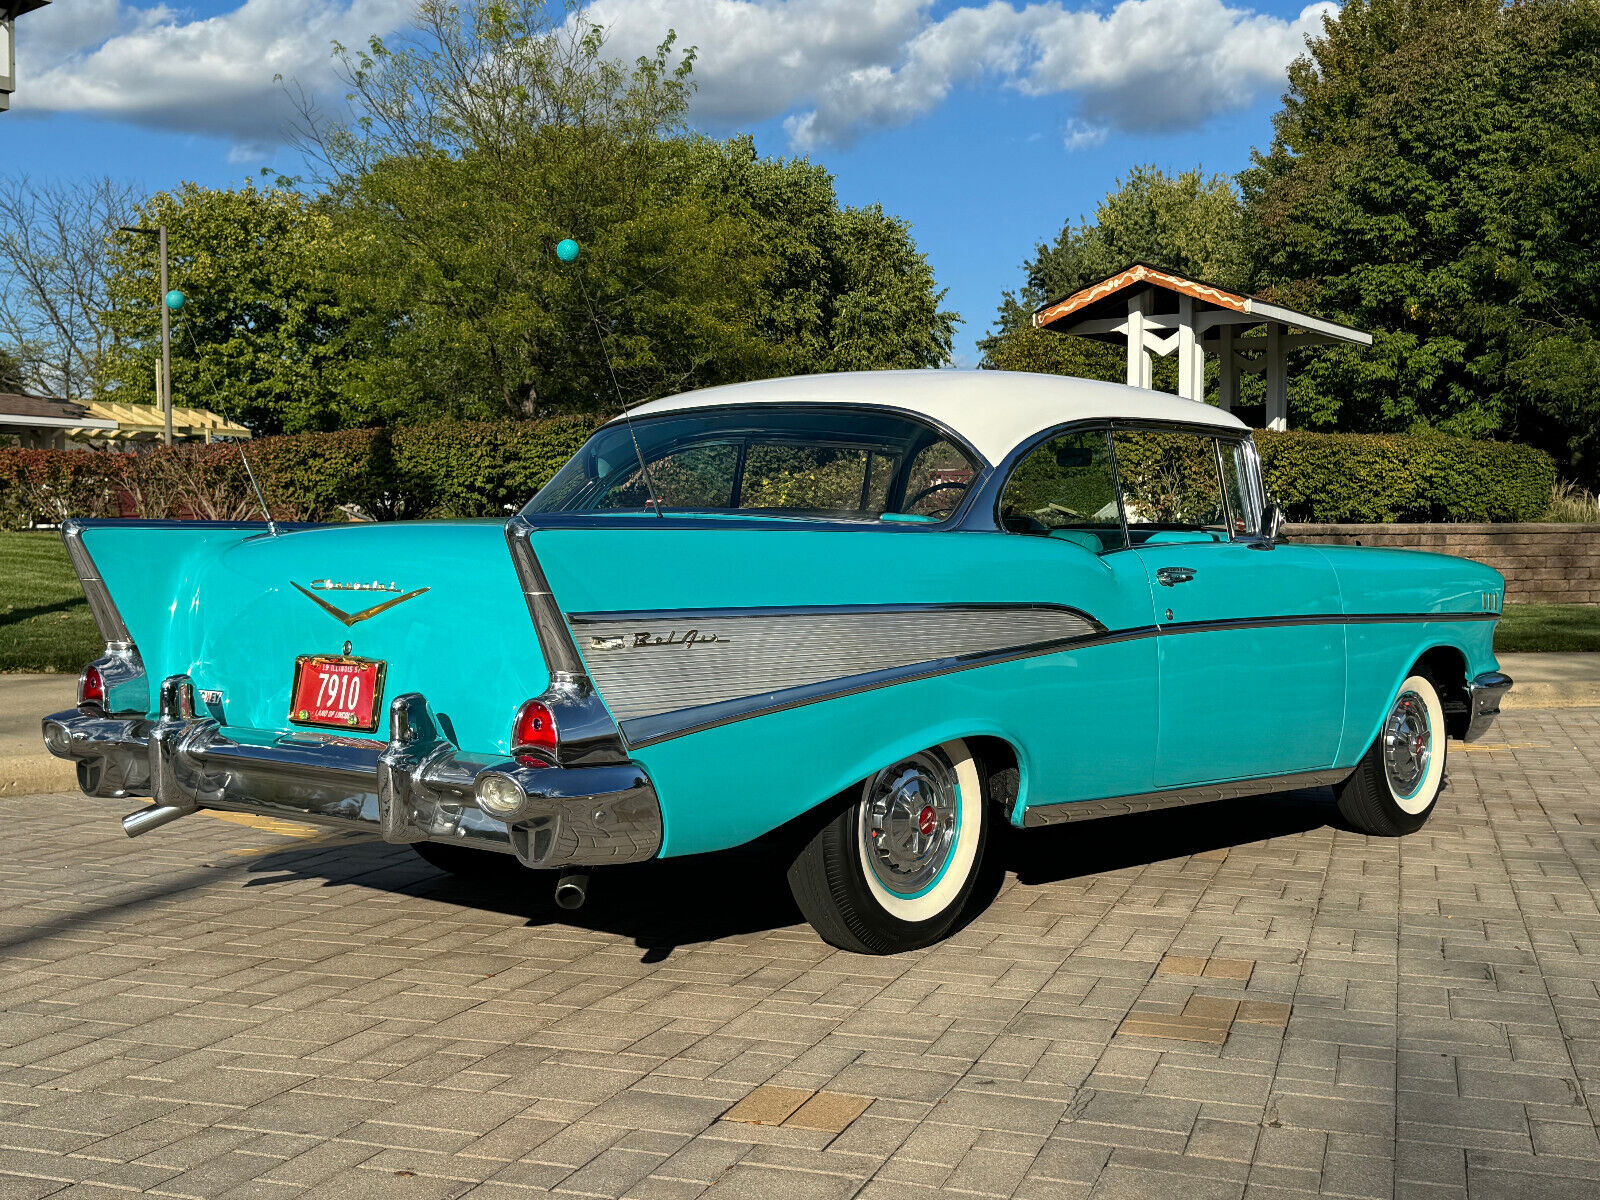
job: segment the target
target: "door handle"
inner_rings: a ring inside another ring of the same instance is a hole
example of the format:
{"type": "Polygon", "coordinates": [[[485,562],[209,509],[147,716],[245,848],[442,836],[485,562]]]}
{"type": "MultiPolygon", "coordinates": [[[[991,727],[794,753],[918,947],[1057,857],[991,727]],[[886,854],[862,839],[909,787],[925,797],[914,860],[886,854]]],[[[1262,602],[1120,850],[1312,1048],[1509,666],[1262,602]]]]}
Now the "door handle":
{"type": "Polygon", "coordinates": [[[1195,570],[1185,567],[1162,567],[1157,570],[1156,575],[1158,583],[1164,586],[1172,586],[1191,581],[1195,575],[1195,570]]]}

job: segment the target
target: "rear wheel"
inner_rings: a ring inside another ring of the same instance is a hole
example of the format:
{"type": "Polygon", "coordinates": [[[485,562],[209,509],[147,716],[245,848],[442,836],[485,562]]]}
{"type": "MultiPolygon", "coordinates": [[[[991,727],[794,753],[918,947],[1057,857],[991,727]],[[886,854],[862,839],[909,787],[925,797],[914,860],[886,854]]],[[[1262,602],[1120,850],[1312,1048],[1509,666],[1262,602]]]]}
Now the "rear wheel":
{"type": "Polygon", "coordinates": [[[1399,836],[1419,829],[1431,814],[1443,786],[1447,749],[1443,708],[1437,688],[1426,675],[1416,674],[1405,679],[1376,739],[1352,775],[1335,790],[1340,812],[1357,831],[1379,836],[1399,836]]]}
{"type": "Polygon", "coordinates": [[[959,918],[976,885],[989,831],[986,783],[978,763],[962,741],[950,741],[889,766],[863,783],[851,802],[829,820],[797,856],[788,873],[791,889],[802,912],[822,937],[835,946],[858,953],[889,954],[925,946],[944,936],[959,918]]]}

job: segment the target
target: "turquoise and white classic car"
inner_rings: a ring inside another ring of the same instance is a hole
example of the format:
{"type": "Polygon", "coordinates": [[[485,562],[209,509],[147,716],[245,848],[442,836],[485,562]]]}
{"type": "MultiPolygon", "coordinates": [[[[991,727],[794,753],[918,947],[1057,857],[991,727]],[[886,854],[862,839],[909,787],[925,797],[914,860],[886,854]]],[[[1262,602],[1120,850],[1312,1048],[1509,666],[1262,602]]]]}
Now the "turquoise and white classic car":
{"type": "Polygon", "coordinates": [[[1510,685],[1491,652],[1504,582],[1494,570],[1455,557],[1285,542],[1248,428],[1223,410],[1145,390],[1061,377],[946,371],[813,376],[721,387],[651,402],[606,425],[509,521],[332,525],[71,521],[64,536],[107,648],[82,674],[79,706],[43,720],[47,748],[74,762],[87,795],[154,798],[122,823],[135,836],[205,807],[275,814],[367,830],[464,874],[495,850],[558,876],[557,901],[580,904],[594,868],[760,843],[781,857],[799,907],[825,940],[854,952],[889,953],[928,944],[948,932],[971,900],[992,831],[1330,784],[1346,822],[1369,835],[1402,835],[1424,824],[1444,787],[1448,740],[1480,737],[1510,685]]]}

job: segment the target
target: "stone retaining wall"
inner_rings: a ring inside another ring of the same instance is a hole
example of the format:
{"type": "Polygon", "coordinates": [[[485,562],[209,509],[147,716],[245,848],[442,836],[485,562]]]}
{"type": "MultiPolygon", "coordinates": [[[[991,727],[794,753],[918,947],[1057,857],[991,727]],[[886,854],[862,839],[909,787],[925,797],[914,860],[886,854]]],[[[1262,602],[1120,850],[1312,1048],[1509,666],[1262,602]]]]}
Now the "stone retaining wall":
{"type": "Polygon", "coordinates": [[[1298,541],[1416,549],[1449,554],[1482,562],[1502,572],[1507,580],[1507,599],[1512,602],[1600,604],[1600,525],[1539,523],[1465,524],[1290,524],[1284,532],[1298,541]]]}

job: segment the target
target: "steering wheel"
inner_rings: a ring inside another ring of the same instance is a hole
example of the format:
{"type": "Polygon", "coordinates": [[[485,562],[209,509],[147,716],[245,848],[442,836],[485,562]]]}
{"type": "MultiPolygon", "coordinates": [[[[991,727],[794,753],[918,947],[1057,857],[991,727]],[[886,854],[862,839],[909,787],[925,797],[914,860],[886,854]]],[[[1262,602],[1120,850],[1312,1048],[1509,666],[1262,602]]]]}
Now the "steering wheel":
{"type": "Polygon", "coordinates": [[[902,507],[903,511],[910,511],[926,497],[940,490],[955,488],[965,491],[970,487],[970,481],[942,481],[930,485],[920,490],[913,496],[903,502],[902,507]]]}

